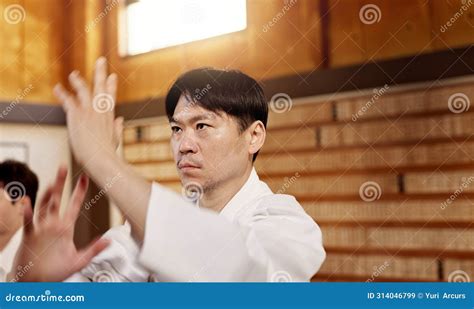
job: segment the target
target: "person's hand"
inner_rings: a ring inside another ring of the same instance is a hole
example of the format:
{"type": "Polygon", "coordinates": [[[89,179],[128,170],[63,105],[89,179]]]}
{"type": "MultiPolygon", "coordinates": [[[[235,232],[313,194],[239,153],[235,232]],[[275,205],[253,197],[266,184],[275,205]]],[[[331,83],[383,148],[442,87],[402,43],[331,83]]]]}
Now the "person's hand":
{"type": "Polygon", "coordinates": [[[60,168],[56,178],[55,184],[50,186],[35,209],[34,216],[30,206],[25,209],[23,239],[16,256],[12,271],[8,276],[8,281],[21,281],[25,282],[38,281],[63,281],[86,266],[99,253],[109,245],[108,239],[101,239],[95,241],[83,250],[77,250],[73,240],[75,223],[78,217],[88,186],[88,178],[82,174],[76,185],[67,209],[62,217],[60,213],[60,203],[67,172],[66,168],[60,168]]]}
{"type": "Polygon", "coordinates": [[[69,76],[69,81],[71,86],[74,90],[75,94],[68,92],[61,84],[57,84],[54,89],[54,94],[60,101],[66,114],[69,137],[71,147],[77,161],[84,166],[89,160],[96,159],[100,160],[103,151],[114,152],[120,141],[123,129],[123,118],[114,119],[114,110],[117,88],[117,74],[112,74],[107,77],[107,63],[105,58],[102,57],[97,60],[95,70],[93,91],[90,90],[86,82],[81,76],[78,71],[73,71],[69,76]]]}

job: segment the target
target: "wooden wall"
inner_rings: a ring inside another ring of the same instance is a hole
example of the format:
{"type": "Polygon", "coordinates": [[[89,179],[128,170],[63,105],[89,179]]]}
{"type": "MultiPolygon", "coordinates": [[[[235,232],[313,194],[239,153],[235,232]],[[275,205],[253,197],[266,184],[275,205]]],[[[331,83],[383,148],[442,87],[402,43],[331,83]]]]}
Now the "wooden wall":
{"type": "MultiPolygon", "coordinates": [[[[474,114],[471,110],[454,114],[449,108],[449,99],[453,94],[462,93],[472,100],[474,96],[474,83],[470,83],[383,94],[372,101],[374,94],[295,105],[289,111],[282,113],[271,112],[267,140],[255,164],[259,175],[276,192],[294,195],[321,227],[328,256],[320,272],[314,277],[314,281],[446,281],[453,270],[462,270],[474,277],[474,209],[473,205],[474,191],[474,114]],[[371,183],[381,196],[372,202],[370,194],[360,193],[371,183]],[[443,203],[461,187],[463,192],[455,197],[452,203],[443,207],[443,203]]],[[[143,125],[131,125],[124,132],[124,157],[143,175],[181,193],[180,185],[169,144],[170,129],[165,119],[158,119],[143,125]]]]}
{"type": "Polygon", "coordinates": [[[248,29],[241,32],[130,57],[122,58],[118,56],[117,16],[118,10],[113,11],[107,17],[107,54],[120,77],[119,99],[120,103],[131,103],[149,98],[164,96],[172,81],[180,74],[189,69],[202,66],[210,66],[240,69],[259,80],[263,80],[281,76],[299,74],[303,79],[309,72],[327,67],[331,68],[430,52],[468,45],[474,43],[474,5],[445,32],[441,32],[440,28],[460,9],[461,3],[457,0],[402,0],[398,1],[380,0],[299,0],[276,24],[267,31],[263,31],[263,27],[283,9],[284,0],[248,0],[248,29]],[[376,4],[381,12],[379,23],[366,24],[361,21],[359,14],[362,7],[367,4],[376,4]],[[324,47],[323,32],[328,36],[328,46],[324,47]],[[321,3],[327,3],[327,13],[321,10],[321,3]],[[323,27],[324,21],[328,25],[323,27]]]}

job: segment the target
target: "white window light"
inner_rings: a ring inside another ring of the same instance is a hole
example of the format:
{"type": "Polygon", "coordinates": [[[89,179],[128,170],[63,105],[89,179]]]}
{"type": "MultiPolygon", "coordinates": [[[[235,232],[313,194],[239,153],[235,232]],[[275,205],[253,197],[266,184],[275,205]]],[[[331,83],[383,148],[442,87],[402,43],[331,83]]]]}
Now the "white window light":
{"type": "Polygon", "coordinates": [[[134,55],[154,50],[182,44],[243,30],[247,27],[246,0],[141,0],[128,5],[125,12],[125,36],[124,41],[125,45],[121,49],[128,55],[134,55]]]}

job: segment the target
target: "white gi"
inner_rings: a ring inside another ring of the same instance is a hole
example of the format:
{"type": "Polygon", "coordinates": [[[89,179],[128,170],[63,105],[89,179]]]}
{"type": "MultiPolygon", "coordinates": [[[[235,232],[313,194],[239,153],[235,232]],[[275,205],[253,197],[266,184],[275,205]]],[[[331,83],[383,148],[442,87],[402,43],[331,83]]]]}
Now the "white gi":
{"type": "Polygon", "coordinates": [[[312,218],[308,216],[293,196],[278,194],[274,194],[264,182],[260,181],[254,168],[246,183],[226,205],[220,213],[201,208],[186,200],[181,195],[153,182],[146,222],[144,242],[141,248],[131,239],[129,226],[125,225],[111,229],[104,236],[112,241],[111,245],[94,259],[86,268],[66,281],[112,281],[129,282],[157,281],[186,282],[190,281],[207,282],[281,281],[308,281],[318,270],[325,259],[321,231],[312,218]]]}

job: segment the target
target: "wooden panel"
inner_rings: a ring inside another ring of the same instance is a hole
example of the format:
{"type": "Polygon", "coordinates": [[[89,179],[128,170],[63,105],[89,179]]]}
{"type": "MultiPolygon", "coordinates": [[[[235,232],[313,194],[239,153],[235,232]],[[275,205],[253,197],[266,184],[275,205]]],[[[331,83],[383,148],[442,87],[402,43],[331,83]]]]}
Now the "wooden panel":
{"type": "Polygon", "coordinates": [[[359,196],[359,190],[361,185],[369,181],[377,182],[381,188],[383,193],[396,193],[398,190],[397,180],[396,175],[376,176],[355,176],[349,175],[344,177],[338,176],[307,177],[301,176],[301,177],[289,175],[291,177],[277,177],[267,178],[261,175],[261,178],[266,182],[274,192],[279,192],[283,194],[311,196],[328,195],[348,195],[359,196]]]}
{"type": "Polygon", "coordinates": [[[179,74],[192,68],[207,66],[238,69],[242,70],[257,79],[263,79],[314,70],[321,62],[319,35],[320,37],[318,1],[295,1],[293,6],[284,11],[284,2],[277,0],[258,0],[247,2],[248,22],[248,28],[243,31],[161,50],[135,57],[122,58],[118,56],[117,15],[117,9],[106,16],[108,29],[107,44],[111,62],[121,78],[119,93],[119,101],[129,102],[147,98],[164,96],[171,83],[179,74]],[[267,30],[262,29],[278,15],[278,21],[267,30]]]}
{"type": "MultiPolygon", "coordinates": [[[[380,13],[380,21],[370,24],[362,23],[362,30],[364,37],[366,49],[365,58],[371,60],[386,59],[416,54],[423,52],[428,52],[432,50],[431,43],[431,32],[430,9],[425,0],[403,0],[397,1],[375,0],[361,0],[361,7],[369,4],[378,6],[380,13]]],[[[353,12],[355,15],[359,10],[353,12]]]]}
{"type": "Polygon", "coordinates": [[[451,206],[443,211],[442,207],[444,200],[439,199],[429,200],[408,200],[404,202],[391,202],[375,201],[370,203],[364,202],[308,202],[302,204],[307,213],[311,216],[318,222],[330,221],[335,222],[378,222],[381,224],[386,221],[402,223],[417,222],[460,222],[471,223],[474,216],[474,209],[470,200],[461,197],[455,200],[451,206]]]}
{"type": "Polygon", "coordinates": [[[22,34],[24,30],[24,22],[21,21],[27,12],[22,13],[21,9],[17,10],[18,14],[11,17],[11,19],[4,18],[4,14],[11,15],[5,9],[10,6],[21,3],[21,2],[10,0],[0,0],[0,11],[2,15],[0,19],[0,99],[8,101],[15,99],[19,95],[18,91],[27,87],[23,78],[23,64],[22,49],[24,45],[24,38],[22,34]]]}
{"type": "Polygon", "coordinates": [[[362,278],[366,278],[366,281],[384,281],[384,279],[401,279],[404,281],[410,281],[410,278],[416,278],[416,280],[436,281],[438,278],[437,267],[437,263],[436,259],[428,258],[395,257],[380,255],[357,256],[345,254],[328,254],[325,262],[318,273],[319,276],[331,276],[345,275],[358,276],[362,278]]]}
{"type": "Polygon", "coordinates": [[[466,164],[470,164],[474,163],[474,157],[469,154],[474,153],[474,141],[457,143],[451,142],[438,143],[429,145],[423,145],[395,146],[387,148],[373,148],[335,149],[332,151],[323,151],[319,150],[311,152],[299,153],[290,151],[277,154],[271,153],[267,154],[261,153],[255,163],[255,165],[258,171],[265,174],[278,173],[283,173],[292,174],[297,172],[301,173],[308,172],[326,172],[333,171],[341,173],[353,170],[361,171],[374,172],[368,169],[390,169],[401,170],[406,169],[410,170],[414,167],[433,166],[440,167],[452,165],[466,164]]]}
{"type": "Polygon", "coordinates": [[[469,84],[444,87],[399,93],[395,94],[387,94],[390,90],[389,86],[375,89],[373,95],[353,99],[341,100],[337,101],[336,105],[337,117],[338,120],[355,121],[372,118],[397,117],[403,115],[410,115],[423,113],[444,112],[450,112],[449,107],[450,96],[461,93],[474,100],[474,91],[470,83],[469,84]]]}
{"type": "Polygon", "coordinates": [[[443,192],[448,193],[447,199],[452,194],[459,195],[463,193],[474,192],[474,170],[466,170],[451,172],[444,172],[436,171],[420,173],[408,173],[405,177],[405,189],[407,193],[428,193],[443,192]]]}
{"type": "Polygon", "coordinates": [[[474,21],[473,6],[472,2],[466,1],[464,5],[463,2],[455,0],[446,0],[444,1],[430,1],[430,5],[432,6],[432,30],[434,34],[434,39],[433,46],[437,49],[446,49],[447,46],[453,47],[462,46],[466,46],[473,43],[474,31],[474,21]],[[446,24],[451,21],[451,26],[446,24]]]}
{"type": "Polygon", "coordinates": [[[445,229],[437,228],[392,228],[388,227],[380,228],[344,227],[328,227],[322,226],[324,245],[332,247],[345,247],[350,246],[356,248],[364,246],[365,248],[384,249],[409,249],[428,250],[432,249],[441,250],[455,250],[474,251],[474,230],[470,230],[446,228],[445,229]]]}
{"type": "Polygon", "coordinates": [[[280,151],[294,149],[313,147],[316,147],[317,141],[317,137],[316,130],[313,128],[304,126],[306,127],[301,127],[295,130],[273,131],[268,131],[266,138],[265,143],[262,149],[262,152],[280,151]]]}
{"type": "Polygon", "coordinates": [[[444,281],[457,282],[472,282],[474,277],[474,261],[464,260],[448,259],[444,261],[444,266],[443,271],[444,269],[443,277],[444,275],[444,281]]]}
{"type": "Polygon", "coordinates": [[[363,39],[362,24],[359,19],[360,1],[358,0],[329,0],[329,13],[330,23],[329,27],[330,55],[330,65],[334,67],[346,65],[363,62],[365,58],[366,43],[363,39]]]}
{"type": "Polygon", "coordinates": [[[281,113],[275,112],[271,107],[267,124],[269,129],[273,128],[291,126],[299,127],[314,123],[331,121],[333,116],[332,113],[332,104],[329,102],[322,102],[322,103],[298,105],[291,105],[291,103],[284,106],[292,108],[286,112],[286,109],[279,108],[278,105],[273,109],[281,113]]]}
{"type": "Polygon", "coordinates": [[[144,143],[124,146],[124,151],[123,151],[125,159],[130,162],[143,162],[165,160],[172,160],[173,158],[169,142],[161,142],[157,143],[144,143]]]}
{"type": "Polygon", "coordinates": [[[465,113],[463,114],[435,116],[421,119],[403,119],[392,121],[381,120],[368,123],[352,123],[330,126],[325,126],[321,128],[321,142],[322,146],[356,145],[364,145],[390,143],[405,141],[412,141],[427,140],[439,138],[450,138],[471,136],[474,131],[474,113],[465,113]]]}

